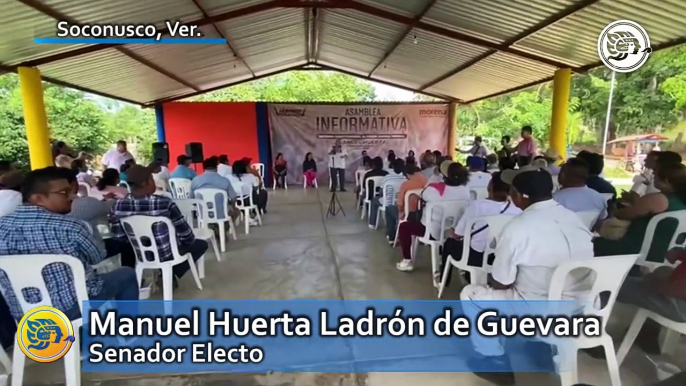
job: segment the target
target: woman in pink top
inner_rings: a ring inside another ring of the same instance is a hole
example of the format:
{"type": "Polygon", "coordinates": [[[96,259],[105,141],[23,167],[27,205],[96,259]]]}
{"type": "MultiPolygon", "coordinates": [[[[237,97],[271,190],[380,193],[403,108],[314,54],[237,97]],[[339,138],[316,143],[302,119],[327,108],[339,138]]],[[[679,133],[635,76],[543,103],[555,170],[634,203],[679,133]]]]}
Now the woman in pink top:
{"type": "Polygon", "coordinates": [[[108,193],[113,194],[117,199],[125,197],[129,193],[127,189],[123,187],[118,186],[120,182],[119,173],[116,169],[107,169],[103,172],[102,176],[96,185],[97,192],[98,192],[104,196],[108,193]]]}
{"type": "Polygon", "coordinates": [[[529,126],[524,126],[521,131],[521,135],[522,139],[518,144],[516,150],[518,163],[519,167],[521,167],[530,164],[533,158],[538,152],[536,144],[532,136],[532,128],[529,126]]]}

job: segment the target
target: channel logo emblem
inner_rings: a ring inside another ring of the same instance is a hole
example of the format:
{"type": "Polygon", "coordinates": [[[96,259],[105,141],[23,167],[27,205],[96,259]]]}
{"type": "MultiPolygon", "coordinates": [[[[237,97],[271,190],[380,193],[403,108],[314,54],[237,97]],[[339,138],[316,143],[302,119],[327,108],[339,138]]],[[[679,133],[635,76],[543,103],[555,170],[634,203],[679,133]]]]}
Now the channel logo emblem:
{"type": "Polygon", "coordinates": [[[75,340],[73,326],[71,322],[64,313],[57,309],[47,306],[41,306],[33,309],[23,316],[18,325],[17,340],[18,346],[25,355],[37,362],[46,363],[57,361],[61,358],[68,352],[75,340]]]}

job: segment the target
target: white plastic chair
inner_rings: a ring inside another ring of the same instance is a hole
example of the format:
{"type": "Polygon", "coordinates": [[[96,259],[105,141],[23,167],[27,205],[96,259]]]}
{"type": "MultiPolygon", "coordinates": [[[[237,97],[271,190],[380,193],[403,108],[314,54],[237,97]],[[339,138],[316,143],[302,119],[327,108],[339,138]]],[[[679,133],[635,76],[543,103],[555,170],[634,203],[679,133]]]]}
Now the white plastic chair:
{"type": "Polygon", "coordinates": [[[355,175],[355,181],[356,187],[361,187],[364,176],[367,172],[367,170],[356,170],[355,175]]]}
{"type": "Polygon", "coordinates": [[[219,189],[207,188],[197,189],[194,194],[196,199],[202,201],[202,206],[200,207],[199,216],[201,227],[205,228],[209,228],[209,224],[216,224],[219,230],[221,252],[226,252],[226,234],[225,223],[229,221],[230,231],[235,241],[237,239],[234,222],[229,213],[228,209],[229,205],[227,192],[219,189]],[[219,199],[223,204],[223,213],[219,213],[217,209],[217,195],[219,199]]]}
{"type": "Polygon", "coordinates": [[[256,216],[259,226],[262,226],[262,221],[261,216],[256,204],[252,201],[252,192],[247,195],[244,194],[238,197],[236,202],[236,206],[241,212],[241,217],[243,218],[245,230],[245,235],[249,234],[250,222],[250,215],[253,210],[256,214],[256,216]]]}
{"type": "Polygon", "coordinates": [[[162,179],[158,178],[154,178],[154,182],[156,186],[158,191],[169,192],[169,189],[167,180],[162,179]]]}
{"type": "Polygon", "coordinates": [[[575,212],[577,215],[587,227],[590,231],[596,223],[601,212],[597,211],[583,211],[581,212],[575,212]]]}
{"type": "Polygon", "coordinates": [[[129,184],[125,181],[120,181],[119,186],[124,187],[125,187],[130,194],[131,190],[131,189],[129,184]]]}
{"type": "Polygon", "coordinates": [[[372,197],[375,197],[376,188],[382,188],[382,183],[384,176],[378,176],[374,177],[369,177],[366,181],[366,186],[365,193],[363,199],[363,208],[361,217],[362,221],[365,217],[366,213],[369,217],[371,214],[371,200],[368,196],[371,189],[372,197]]]}
{"type": "MultiPolygon", "coordinates": [[[[277,179],[275,175],[273,178],[273,190],[276,190],[277,183],[277,179]]],[[[284,189],[286,190],[288,189],[287,176],[284,179],[284,189]]]]}
{"type": "MultiPolygon", "coordinates": [[[[0,257],[0,270],[4,271],[9,279],[16,299],[25,314],[35,307],[44,306],[53,306],[42,272],[47,265],[56,263],[68,265],[73,277],[73,283],[78,307],[83,315],[82,303],[89,300],[87,291],[85,274],[83,264],[78,258],[66,255],[15,255],[0,257]],[[22,294],[23,288],[32,288],[40,292],[41,302],[29,304],[22,294]]],[[[70,386],[79,386],[81,382],[81,367],[80,338],[79,329],[83,323],[83,318],[72,320],[75,339],[70,349],[63,358],[65,373],[65,385],[70,386]]],[[[9,358],[1,358],[2,363],[12,374],[12,386],[22,386],[26,358],[25,354],[15,345],[13,352],[13,363],[9,364],[9,358]]],[[[8,299],[7,288],[1,288],[3,296],[8,299]]]]}
{"type": "Polygon", "coordinates": [[[486,188],[470,188],[470,195],[472,200],[477,200],[484,199],[488,197],[488,189],[486,188]]]}
{"type": "Polygon", "coordinates": [[[183,199],[191,197],[191,180],[182,178],[171,178],[169,181],[172,197],[175,199],[183,199]]]}
{"type": "Polygon", "coordinates": [[[639,309],[630,326],[617,352],[617,360],[620,367],[639,333],[643,325],[648,318],[653,320],[663,326],[668,328],[672,332],[678,333],[676,337],[672,337],[676,341],[673,343],[678,343],[679,339],[678,334],[686,334],[686,322],[677,322],[666,318],[654,312],[640,308],[639,309]]]}
{"type": "MultiPolygon", "coordinates": [[[[205,210],[203,201],[199,199],[183,199],[179,200],[174,200],[175,203],[188,223],[192,228],[196,238],[210,242],[218,262],[221,261],[221,257],[214,234],[211,230],[204,225],[200,220],[202,211],[205,210]],[[195,225],[195,218],[199,219],[196,227],[195,225]]],[[[205,277],[204,270],[204,260],[199,266],[199,275],[201,279],[205,277]]]]}
{"type": "Polygon", "coordinates": [[[614,196],[614,194],[610,193],[600,193],[601,197],[602,196],[606,203],[611,200],[614,196]]]}
{"type": "Polygon", "coordinates": [[[481,267],[468,265],[471,243],[472,239],[471,234],[474,229],[475,223],[482,222],[498,224],[500,226],[494,226],[492,230],[490,226],[482,231],[487,234],[487,246],[495,238],[499,237],[505,225],[516,216],[503,214],[476,218],[467,221],[465,234],[463,240],[463,247],[461,259],[459,261],[454,259],[450,254],[447,260],[439,287],[438,294],[438,298],[441,298],[446,284],[449,271],[454,267],[462,271],[470,272],[471,284],[480,284],[487,285],[488,263],[488,254],[484,253],[483,263],[481,267]]]}
{"type": "MultiPolygon", "coordinates": [[[[303,173],[303,189],[307,189],[307,179],[305,175],[303,173]]],[[[318,184],[317,179],[316,177],[313,182],[314,188],[316,189],[318,188],[318,184]]]]}
{"type": "MultiPolygon", "coordinates": [[[[566,280],[571,272],[577,269],[586,268],[595,272],[595,281],[586,299],[581,299],[583,307],[579,315],[599,317],[602,322],[602,335],[598,337],[588,337],[582,334],[578,337],[559,340],[547,340],[553,344],[570,341],[570,345],[564,345],[564,349],[571,349],[570,353],[560,348],[554,359],[560,375],[562,386],[571,386],[578,383],[577,355],[579,349],[584,349],[603,346],[608,366],[612,386],[621,386],[619,368],[612,339],[606,330],[607,322],[614,306],[619,289],[630,269],[634,264],[639,255],[622,255],[624,256],[601,257],[580,261],[569,261],[558,266],[551,277],[551,286],[549,292],[549,301],[561,301],[566,280]],[[599,310],[599,294],[609,292],[609,299],[603,308],[599,310]]],[[[541,339],[547,341],[546,337],[541,339]]]]}
{"type": "Polygon", "coordinates": [[[382,188],[382,195],[380,198],[380,205],[378,209],[376,220],[374,227],[375,231],[377,228],[378,230],[379,220],[382,214],[384,214],[384,222],[385,220],[385,214],[387,201],[388,197],[393,197],[391,202],[396,202],[399,195],[399,189],[396,189],[396,183],[385,183],[382,188]]]}
{"type": "Polygon", "coordinates": [[[666,261],[660,262],[648,262],[647,259],[655,234],[656,226],[663,220],[669,218],[674,218],[678,221],[678,225],[667,249],[668,250],[678,246],[678,239],[681,234],[686,233],[686,210],[681,210],[677,211],[674,211],[662,213],[654,216],[650,221],[648,225],[641,249],[639,253],[640,257],[638,259],[637,264],[648,267],[652,270],[667,263],[666,261]]]}
{"type": "MultiPolygon", "coordinates": [[[[431,258],[432,268],[431,273],[433,281],[434,275],[438,270],[440,257],[439,254],[439,248],[445,241],[447,231],[454,227],[458,222],[469,202],[468,200],[448,200],[444,201],[426,203],[427,204],[424,210],[426,215],[427,223],[431,224],[431,220],[434,212],[439,211],[441,216],[440,229],[437,240],[432,239],[431,231],[431,225],[426,225],[426,230],[424,235],[419,237],[413,237],[412,241],[411,254],[412,262],[416,257],[416,250],[419,243],[430,246],[431,250],[431,258]]],[[[437,286],[439,283],[433,283],[437,286]]]]}
{"type": "MultiPolygon", "coordinates": [[[[148,269],[161,270],[163,286],[163,300],[168,301],[173,300],[173,266],[187,262],[198,289],[202,290],[202,285],[192,255],[188,253],[181,255],[178,248],[178,242],[175,227],[169,218],[149,216],[136,215],[120,219],[123,228],[133,246],[137,261],[135,268],[138,283],[142,283],[143,272],[148,269]],[[153,231],[153,226],[158,226],[162,224],[166,225],[173,258],[167,261],[160,261],[159,249],[153,231]]],[[[171,303],[165,303],[165,313],[171,312],[171,303]]],[[[203,264],[200,260],[204,259],[204,255],[198,260],[199,264],[203,264]]]]}
{"type": "Polygon", "coordinates": [[[409,209],[409,200],[412,195],[419,197],[421,196],[422,189],[413,189],[415,190],[410,190],[406,192],[404,199],[404,217],[398,221],[398,224],[396,228],[396,234],[394,239],[393,248],[397,245],[398,238],[400,225],[401,224],[407,221],[410,212],[409,209]]]}
{"type": "Polygon", "coordinates": [[[89,197],[91,188],[90,185],[84,182],[78,182],[78,196],[81,197],[89,197]]]}
{"type": "Polygon", "coordinates": [[[265,173],[265,165],[262,163],[255,163],[251,165],[252,169],[256,167],[258,172],[260,176],[260,178],[264,179],[265,173]]]}

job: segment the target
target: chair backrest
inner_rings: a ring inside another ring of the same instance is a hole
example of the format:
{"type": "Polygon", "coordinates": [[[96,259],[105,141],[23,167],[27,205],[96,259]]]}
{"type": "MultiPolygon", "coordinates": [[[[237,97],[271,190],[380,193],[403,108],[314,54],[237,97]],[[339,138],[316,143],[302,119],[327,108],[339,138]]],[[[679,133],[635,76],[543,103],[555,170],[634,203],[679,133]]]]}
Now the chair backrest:
{"type": "MultiPolygon", "coordinates": [[[[498,214],[500,215],[488,216],[483,218],[488,224],[488,238],[485,251],[484,252],[484,256],[487,257],[494,252],[496,247],[497,241],[507,224],[517,216],[515,215],[498,214]],[[496,243],[494,245],[493,240],[495,239],[496,243]]],[[[486,264],[486,257],[484,260],[484,267],[486,264]]]]}
{"type": "Polygon", "coordinates": [[[606,203],[612,199],[614,195],[615,194],[609,193],[600,193],[601,197],[602,196],[606,203]]]}
{"type": "Polygon", "coordinates": [[[251,196],[252,192],[252,186],[249,184],[243,181],[234,175],[232,173],[228,178],[230,182],[233,189],[239,197],[246,197],[251,196]]]}
{"type": "Polygon", "coordinates": [[[258,171],[261,178],[264,178],[265,166],[263,163],[256,163],[251,165],[253,166],[251,167],[256,167],[258,171]]]}
{"type": "MultiPolygon", "coordinates": [[[[650,221],[646,230],[645,237],[639,254],[638,263],[645,262],[650,252],[651,247],[655,234],[656,228],[660,222],[669,218],[672,218],[679,222],[667,248],[668,250],[677,246],[684,246],[686,243],[686,235],[683,237],[679,237],[686,234],[686,210],[680,210],[676,211],[665,212],[654,216],[650,221]]],[[[657,251],[660,255],[665,256],[664,251],[657,251]]]]}
{"type": "Polygon", "coordinates": [[[407,219],[409,215],[410,212],[409,207],[409,201],[411,196],[414,195],[418,197],[419,198],[421,198],[421,194],[423,189],[414,189],[412,190],[408,190],[404,198],[404,218],[407,219]]]}
{"type": "Polygon", "coordinates": [[[382,206],[386,207],[386,201],[387,197],[393,197],[393,202],[397,202],[396,201],[399,195],[399,189],[400,188],[396,189],[397,185],[396,183],[389,183],[383,184],[381,202],[382,206]]]}
{"type": "MultiPolygon", "coordinates": [[[[472,232],[476,230],[474,227],[477,222],[481,223],[486,222],[487,224],[494,223],[493,229],[489,226],[481,232],[487,236],[487,246],[485,250],[486,252],[488,249],[488,245],[492,239],[499,236],[505,225],[515,217],[514,215],[504,214],[498,214],[500,215],[478,217],[467,220],[465,228],[465,234],[463,240],[463,245],[467,246],[471,246],[472,236],[472,232]]],[[[467,265],[469,259],[463,259],[459,261],[458,265],[467,265]]],[[[487,254],[485,254],[482,267],[484,269],[487,265],[487,254]]],[[[469,248],[463,248],[464,253],[469,254],[469,248]]],[[[458,256],[452,256],[456,258],[458,256]]]]}
{"type": "Polygon", "coordinates": [[[581,314],[601,317],[603,322],[603,332],[615,302],[619,289],[631,268],[635,263],[639,255],[635,254],[606,257],[596,257],[587,260],[573,261],[568,261],[557,266],[552,276],[548,300],[552,301],[563,300],[563,293],[566,282],[571,272],[577,269],[589,269],[595,273],[595,280],[587,296],[583,299],[577,299],[584,302],[581,314]],[[606,295],[610,296],[604,304],[606,295]],[[603,294],[602,301],[598,298],[603,294]]]}
{"type": "Polygon", "coordinates": [[[375,192],[376,188],[382,188],[383,176],[374,176],[376,177],[371,177],[367,178],[366,183],[365,191],[368,192],[367,194],[368,196],[370,191],[371,192],[375,192]]]}
{"type": "Polygon", "coordinates": [[[163,191],[159,190],[154,193],[156,195],[163,196],[172,199],[174,198],[172,194],[173,193],[171,193],[167,191],[163,191]]]}
{"type": "Polygon", "coordinates": [[[365,170],[356,170],[355,175],[355,181],[356,187],[358,187],[362,185],[362,182],[364,175],[367,171],[365,170]]]}
{"type": "MultiPolygon", "coordinates": [[[[73,278],[73,284],[80,311],[84,301],[89,300],[86,284],[85,272],[83,264],[78,258],[66,255],[9,255],[0,257],[0,271],[4,271],[8,278],[13,292],[24,314],[37,306],[53,306],[43,275],[46,266],[54,264],[64,264],[70,268],[73,278]],[[37,303],[28,303],[25,299],[22,290],[31,288],[40,292],[41,301],[37,303]]],[[[4,298],[8,299],[8,289],[0,286],[0,290],[4,298]]]]}
{"type": "Polygon", "coordinates": [[[155,235],[154,230],[165,226],[168,233],[172,254],[177,261],[181,256],[178,250],[178,245],[175,227],[169,218],[158,216],[148,216],[136,215],[120,219],[122,227],[132,245],[139,263],[161,263],[159,249],[155,235]]]}
{"type": "Polygon", "coordinates": [[[125,181],[120,181],[119,186],[124,187],[130,192],[131,192],[131,189],[129,184],[125,181]]]}
{"type": "Polygon", "coordinates": [[[199,211],[202,224],[205,225],[212,222],[221,221],[226,221],[230,217],[228,213],[228,196],[227,192],[219,189],[209,188],[204,188],[195,190],[195,198],[202,201],[203,205],[201,206],[199,211]],[[219,207],[223,208],[223,213],[218,213],[219,207]],[[220,201],[223,205],[217,205],[220,201]]]}
{"type": "Polygon", "coordinates": [[[488,197],[488,189],[486,188],[470,188],[470,195],[472,200],[477,200],[484,199],[488,197]]]}
{"type": "Polygon", "coordinates": [[[600,214],[600,212],[598,211],[584,211],[580,212],[575,212],[577,215],[587,227],[590,231],[597,221],[600,214]]]}
{"type": "Polygon", "coordinates": [[[170,191],[169,190],[168,184],[167,180],[166,180],[159,178],[154,178],[154,182],[158,190],[166,192],[170,191]]]}
{"type": "MultiPolygon", "coordinates": [[[[446,201],[428,202],[424,210],[429,222],[436,212],[441,215],[440,230],[437,241],[438,241],[442,244],[445,240],[446,234],[447,231],[455,226],[464,212],[470,201],[468,200],[444,200],[446,201]]],[[[424,237],[430,236],[431,227],[427,225],[424,237]]]]}
{"type": "Polygon", "coordinates": [[[192,227],[194,227],[196,216],[199,221],[200,217],[200,214],[202,210],[203,202],[202,200],[195,198],[197,199],[175,199],[174,201],[177,206],[188,224],[192,227]]]}
{"type": "Polygon", "coordinates": [[[88,197],[90,194],[90,189],[91,189],[90,185],[84,182],[78,182],[78,196],[81,197],[88,197]]]}
{"type": "Polygon", "coordinates": [[[182,178],[170,178],[169,183],[170,187],[173,198],[178,199],[191,198],[191,180],[182,178]]]}

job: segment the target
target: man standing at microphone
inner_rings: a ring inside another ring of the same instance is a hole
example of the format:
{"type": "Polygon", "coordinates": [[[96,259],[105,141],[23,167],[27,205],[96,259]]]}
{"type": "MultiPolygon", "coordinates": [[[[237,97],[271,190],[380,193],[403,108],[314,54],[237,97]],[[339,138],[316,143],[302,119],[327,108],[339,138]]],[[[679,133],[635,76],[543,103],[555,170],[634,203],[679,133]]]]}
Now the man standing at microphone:
{"type": "Polygon", "coordinates": [[[332,174],[331,176],[332,182],[331,191],[334,192],[337,188],[340,182],[340,192],[346,192],[345,187],[345,176],[346,160],[348,156],[346,151],[342,148],[340,139],[337,139],[335,145],[330,153],[331,163],[331,170],[332,174]]]}

